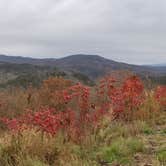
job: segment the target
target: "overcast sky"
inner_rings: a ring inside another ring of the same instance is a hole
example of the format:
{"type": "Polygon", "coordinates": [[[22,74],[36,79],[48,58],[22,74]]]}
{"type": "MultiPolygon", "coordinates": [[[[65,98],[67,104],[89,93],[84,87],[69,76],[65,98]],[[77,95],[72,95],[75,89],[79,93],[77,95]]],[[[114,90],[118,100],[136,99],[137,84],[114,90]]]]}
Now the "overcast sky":
{"type": "Polygon", "coordinates": [[[73,54],[83,53],[86,54],[96,54],[115,60],[137,64],[143,64],[166,63],[166,0],[0,0],[0,54],[5,54],[22,56],[39,57],[39,58],[52,57],[57,58],[73,54]]]}

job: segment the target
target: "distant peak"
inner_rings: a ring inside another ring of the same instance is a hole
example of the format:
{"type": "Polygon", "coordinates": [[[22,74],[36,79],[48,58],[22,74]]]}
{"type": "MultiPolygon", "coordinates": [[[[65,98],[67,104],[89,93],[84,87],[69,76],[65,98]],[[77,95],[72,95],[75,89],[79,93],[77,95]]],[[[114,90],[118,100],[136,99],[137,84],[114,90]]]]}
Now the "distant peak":
{"type": "Polygon", "coordinates": [[[71,55],[61,58],[60,59],[60,60],[67,59],[73,59],[78,60],[76,59],[83,60],[88,60],[86,59],[93,60],[108,60],[106,61],[110,60],[111,61],[110,59],[107,59],[102,56],[97,55],[83,54],[73,54],[75,55],[71,55]]]}
{"type": "Polygon", "coordinates": [[[73,54],[75,55],[70,55],[63,58],[77,57],[87,57],[85,58],[90,57],[93,58],[91,57],[96,58],[94,57],[99,58],[103,58],[103,57],[98,55],[84,54],[73,54]]]}

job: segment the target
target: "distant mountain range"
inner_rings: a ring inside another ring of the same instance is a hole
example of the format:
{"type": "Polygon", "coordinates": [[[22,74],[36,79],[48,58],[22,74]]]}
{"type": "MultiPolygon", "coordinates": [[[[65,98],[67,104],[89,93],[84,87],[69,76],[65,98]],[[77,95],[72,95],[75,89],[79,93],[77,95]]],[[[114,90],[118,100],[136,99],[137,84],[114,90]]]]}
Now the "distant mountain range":
{"type": "Polygon", "coordinates": [[[67,57],[59,59],[58,58],[55,62],[55,65],[60,68],[68,71],[73,70],[78,71],[87,75],[92,78],[95,78],[100,77],[113,71],[120,70],[126,70],[131,71],[137,74],[146,75],[158,76],[161,75],[166,75],[166,66],[160,67],[162,66],[145,66],[135,65],[124,63],[118,62],[108,59],[102,57],[97,55],[72,55],[67,57]]]}
{"type": "Polygon", "coordinates": [[[108,73],[113,70],[130,70],[134,72],[139,73],[141,72],[147,74],[165,74],[166,72],[166,65],[162,64],[148,66],[144,65],[143,66],[124,63],[118,62],[108,59],[102,57],[97,55],[91,55],[77,54],[79,55],[74,55],[68,56],[64,58],[56,59],[52,58],[38,59],[33,58],[16,56],[12,56],[0,55],[0,63],[29,64],[41,66],[55,66],[63,70],[68,70],[66,71],[74,70],[85,73],[92,77],[95,77],[108,73]]]}
{"type": "Polygon", "coordinates": [[[162,63],[158,64],[153,64],[148,66],[153,66],[160,67],[158,66],[162,67],[166,66],[166,63],[162,63]]]}
{"type": "Polygon", "coordinates": [[[74,55],[68,56],[64,58],[54,59],[55,58],[38,59],[26,57],[24,57],[0,55],[0,72],[3,76],[8,74],[11,75],[8,73],[20,73],[14,77],[18,77],[19,74],[26,73],[28,70],[28,74],[32,74],[36,73],[37,70],[41,76],[44,72],[47,76],[48,74],[53,72],[55,68],[59,70],[60,72],[64,72],[67,75],[71,75],[76,74],[76,76],[81,75],[81,78],[87,77],[92,80],[94,80],[97,78],[101,77],[114,71],[124,70],[131,71],[143,77],[159,78],[159,77],[165,80],[166,76],[166,64],[165,66],[161,65],[154,66],[145,66],[135,65],[124,63],[118,62],[108,59],[102,57],[97,55],[91,55],[77,54],[79,55],[74,55]],[[5,68],[5,71],[10,70],[10,72],[6,72],[4,75],[4,70],[5,68]]]}
{"type": "Polygon", "coordinates": [[[28,57],[16,56],[14,56],[0,55],[0,62],[14,63],[17,64],[23,64],[27,63],[25,64],[40,65],[50,65],[50,63],[52,64],[57,59],[51,58],[40,59],[28,57]]]}

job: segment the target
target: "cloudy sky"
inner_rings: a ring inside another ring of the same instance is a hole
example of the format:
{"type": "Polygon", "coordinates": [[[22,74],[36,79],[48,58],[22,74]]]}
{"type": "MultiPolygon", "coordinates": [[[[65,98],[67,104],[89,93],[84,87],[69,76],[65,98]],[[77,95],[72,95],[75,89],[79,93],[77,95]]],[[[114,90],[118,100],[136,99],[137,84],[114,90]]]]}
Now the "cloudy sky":
{"type": "Polygon", "coordinates": [[[41,58],[50,57],[58,58],[72,54],[84,53],[85,54],[97,54],[111,59],[130,63],[141,64],[166,63],[166,0],[0,0],[0,54],[4,54],[24,56],[37,57],[41,58]]]}

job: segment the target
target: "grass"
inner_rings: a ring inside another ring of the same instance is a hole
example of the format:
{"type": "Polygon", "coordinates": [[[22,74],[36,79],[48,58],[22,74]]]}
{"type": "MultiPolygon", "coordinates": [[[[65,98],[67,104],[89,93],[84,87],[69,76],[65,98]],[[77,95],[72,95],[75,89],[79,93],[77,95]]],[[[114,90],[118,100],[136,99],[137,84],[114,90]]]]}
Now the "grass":
{"type": "MultiPolygon", "coordinates": [[[[63,136],[60,132],[56,137],[52,138],[45,135],[43,141],[41,138],[41,133],[37,133],[32,130],[21,133],[21,135],[14,137],[9,133],[0,137],[0,162],[2,166],[16,166],[14,165],[23,166],[52,166],[56,165],[61,166],[100,166],[102,162],[111,164],[115,163],[123,165],[133,166],[136,162],[134,156],[137,154],[141,154],[141,155],[145,161],[146,155],[151,155],[151,154],[147,154],[147,147],[149,141],[145,142],[141,139],[144,138],[151,139],[151,135],[157,142],[158,135],[163,138],[164,135],[155,131],[150,125],[143,121],[135,121],[131,123],[115,122],[111,123],[103,122],[103,126],[97,131],[86,137],[81,144],[77,144],[73,142],[63,142],[63,136]]],[[[155,163],[159,162],[160,164],[165,163],[166,153],[165,149],[159,146],[155,153],[156,157],[152,154],[151,158],[152,157],[155,163]]]]}
{"type": "Polygon", "coordinates": [[[157,153],[157,155],[156,153],[157,158],[161,163],[166,164],[166,147],[165,149],[160,149],[157,153]]]}
{"type": "Polygon", "coordinates": [[[105,161],[109,163],[118,162],[120,164],[130,164],[132,160],[133,155],[138,152],[143,152],[144,150],[144,146],[140,139],[130,137],[132,138],[124,139],[126,138],[120,138],[117,140],[113,141],[111,145],[106,147],[103,147],[101,151],[101,158],[105,161]]]}
{"type": "Polygon", "coordinates": [[[37,159],[34,159],[28,158],[26,159],[25,159],[21,162],[20,162],[19,166],[50,166],[37,159]]]}
{"type": "Polygon", "coordinates": [[[41,139],[41,132],[36,133],[36,132],[32,130],[28,130],[23,132],[19,135],[13,136],[9,133],[2,134],[0,137],[0,162],[2,166],[56,166],[54,165],[63,166],[101,166],[101,163],[114,164],[120,164],[123,166],[131,166],[135,165],[138,161],[135,159],[135,155],[139,154],[141,157],[139,160],[139,162],[151,162],[154,165],[159,166],[165,163],[166,153],[164,140],[165,134],[161,133],[161,132],[165,131],[165,128],[161,128],[158,133],[155,128],[144,121],[137,120],[129,123],[119,122],[113,122],[105,121],[101,122],[100,129],[91,134],[84,138],[82,142],[78,144],[70,141],[64,142],[63,135],[64,134],[60,133],[55,137],[49,137],[44,134],[44,139],[41,139]],[[154,146],[157,146],[154,152],[147,150],[153,146],[148,143],[151,141],[156,142],[154,146]]]}
{"type": "Polygon", "coordinates": [[[146,125],[145,125],[143,129],[143,133],[148,135],[155,134],[155,132],[150,126],[146,125]]]}
{"type": "Polygon", "coordinates": [[[165,129],[164,127],[159,130],[159,132],[152,126],[146,122],[137,120],[129,123],[119,122],[121,121],[109,123],[111,122],[105,120],[100,123],[100,129],[86,136],[80,144],[68,141],[69,142],[63,142],[64,138],[64,134],[60,133],[55,137],[49,137],[45,135],[43,139],[41,139],[41,133],[33,130],[28,130],[23,132],[15,137],[10,133],[1,134],[0,139],[0,162],[2,166],[56,166],[54,165],[63,166],[99,166],[103,163],[108,164],[120,164],[123,166],[133,166],[138,162],[134,156],[138,154],[140,155],[139,163],[140,162],[154,163],[152,164],[158,166],[165,164],[166,152],[164,139],[165,135],[163,132],[165,129]],[[150,150],[148,150],[152,148],[155,149],[154,153],[150,150]],[[150,142],[155,143],[154,145],[151,145],[150,142]]]}

